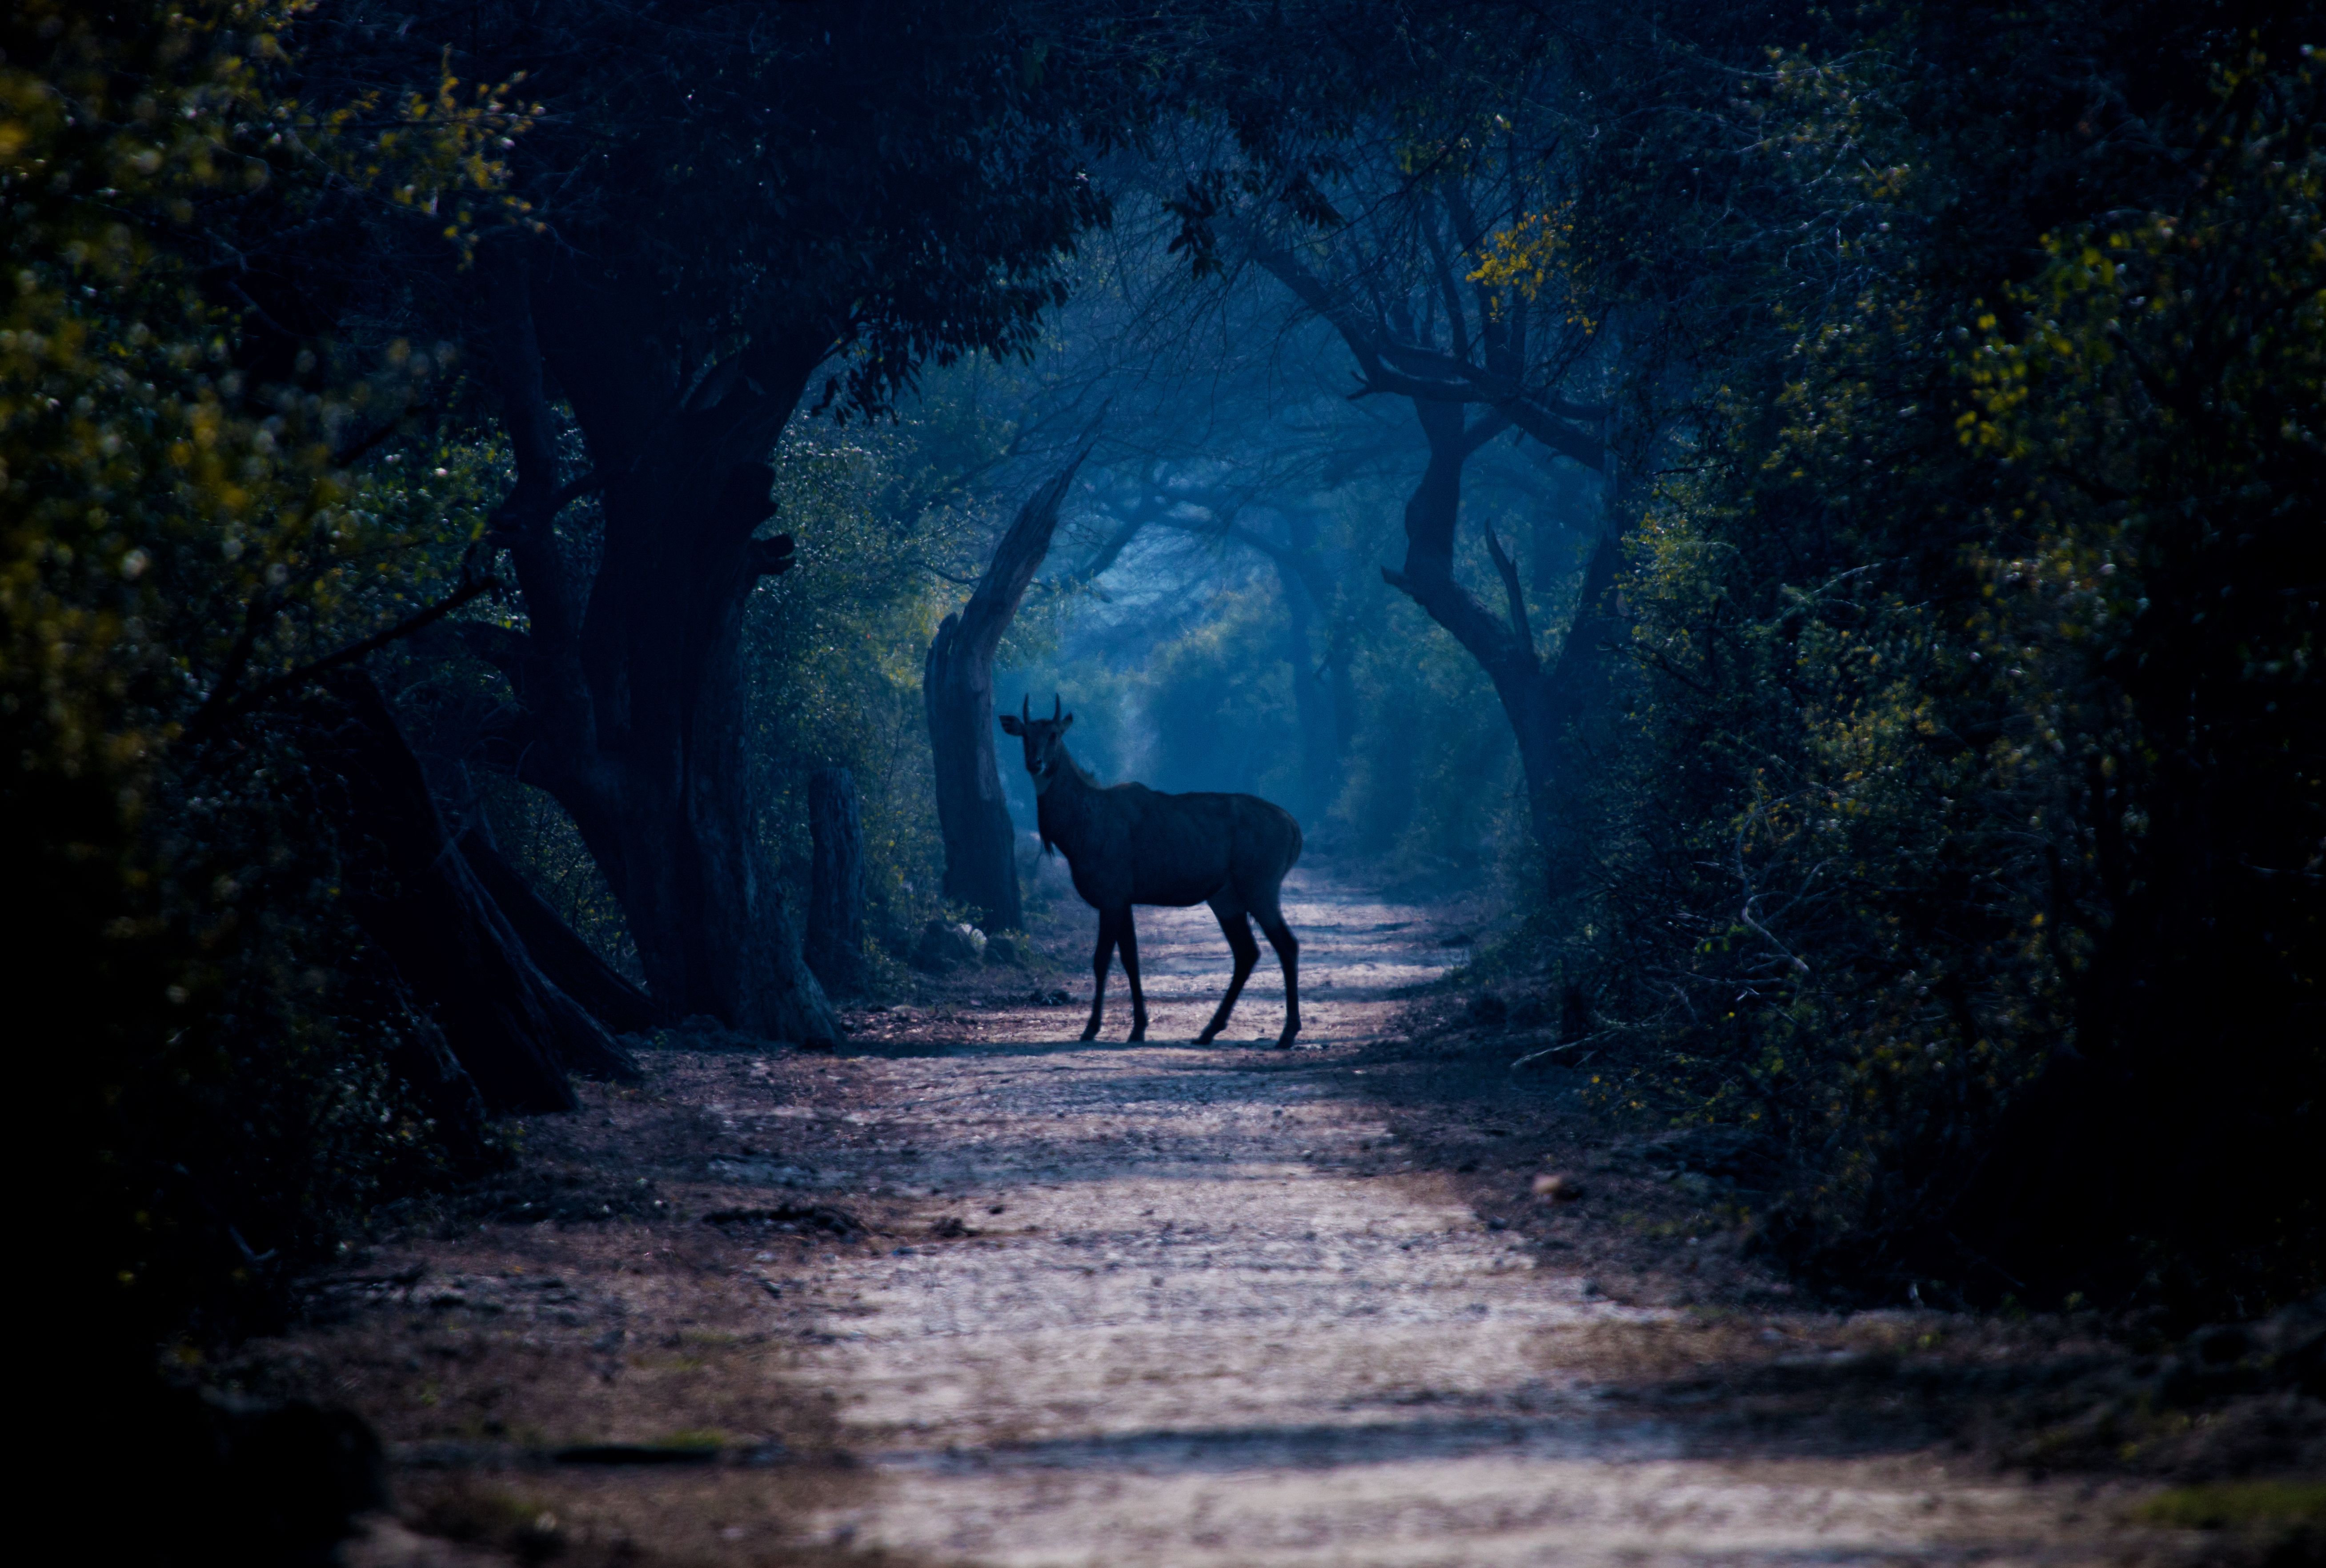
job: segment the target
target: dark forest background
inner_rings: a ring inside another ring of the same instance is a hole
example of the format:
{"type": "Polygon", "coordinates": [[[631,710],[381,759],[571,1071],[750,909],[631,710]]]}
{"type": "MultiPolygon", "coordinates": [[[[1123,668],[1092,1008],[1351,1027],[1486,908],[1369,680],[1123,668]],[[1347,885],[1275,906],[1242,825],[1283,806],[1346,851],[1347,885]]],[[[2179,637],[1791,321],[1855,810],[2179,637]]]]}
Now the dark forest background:
{"type": "Polygon", "coordinates": [[[927,657],[1049,482],[1069,473],[991,658],[995,698],[1066,692],[1083,758],[1105,778],[1267,793],[1302,817],[1315,855],[1412,886],[1488,891],[1507,916],[1480,969],[1547,987],[1614,1117],[1746,1128],[1781,1152],[1783,1190],[1755,1234],[1838,1295],[2256,1314],[2323,1285],[2318,1102],[2326,1044],[2326,720],[2319,666],[2326,469],[2326,160],[2314,10],[2221,3],[1939,6],[980,3],[884,5],[197,0],[165,6],[24,0],[0,24],[0,733],[12,1035],[52,1141],[62,1298],[91,1344],[182,1355],[277,1321],[290,1279],[393,1202],[508,1158],[506,1115],[571,1104],[570,1072],[625,1073],[623,1035],[694,1016],[771,1040],[832,1040],[837,999],[893,987],[931,920],[1018,924],[1021,890],[951,881],[927,657]],[[846,768],[864,831],[860,966],[812,968],[813,780],[846,768]]]}

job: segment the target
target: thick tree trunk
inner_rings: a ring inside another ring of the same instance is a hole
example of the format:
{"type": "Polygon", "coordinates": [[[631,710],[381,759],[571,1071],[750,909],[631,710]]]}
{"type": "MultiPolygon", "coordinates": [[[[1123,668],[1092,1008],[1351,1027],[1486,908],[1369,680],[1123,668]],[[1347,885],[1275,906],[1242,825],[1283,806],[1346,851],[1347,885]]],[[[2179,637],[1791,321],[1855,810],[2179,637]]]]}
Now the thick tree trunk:
{"type": "Polygon", "coordinates": [[[334,710],[317,710],[324,732],[310,753],[319,766],[337,775],[342,835],[349,857],[350,908],[419,1002],[433,1016],[451,1050],[495,1112],[571,1109],[576,1105],[566,1070],[599,1076],[636,1077],[635,1069],[596,1021],[544,978],[504,916],[453,847],[414,759],[369,677],[351,672],[326,682],[334,710]]]}
{"type": "Polygon", "coordinates": [[[1047,551],[1067,487],[1083,459],[1079,455],[1026,502],[997,547],[992,561],[963,611],[944,617],[925,663],[924,699],[931,738],[937,809],[945,854],[944,897],[979,911],[986,931],[1018,929],[1023,922],[1015,860],[1015,831],[1007,809],[996,762],[992,662],[1000,642],[1047,551]]]}
{"type": "Polygon", "coordinates": [[[515,270],[505,275],[497,370],[519,481],[497,515],[493,541],[509,548],[524,591],[528,631],[464,627],[470,646],[510,675],[525,716],[520,777],[551,792],[567,809],[623,907],[656,1004],[668,1015],[709,1014],[742,1031],[816,1044],[834,1042],[838,1023],[804,955],[758,831],[743,650],[745,610],[757,580],[792,564],[790,540],[753,536],[773,512],[766,459],[833,339],[827,331],[770,332],[705,370],[628,316],[626,289],[557,273],[545,284],[515,270]],[[560,509],[588,490],[599,492],[604,524],[599,562],[585,580],[555,526],[560,509]],[[572,482],[561,470],[544,368],[569,400],[595,469],[572,482]]]}
{"type": "Polygon", "coordinates": [[[557,987],[615,1034],[637,1033],[675,1021],[647,994],[609,965],[529,886],[479,829],[471,827],[461,835],[458,845],[470,868],[519,935],[538,967],[557,987]]]}
{"type": "Polygon", "coordinates": [[[824,768],[810,774],[809,807],[812,846],[811,886],[807,923],[806,960],[829,993],[861,994],[867,982],[864,942],[866,880],[864,839],[858,794],[850,771],[844,768],[824,768]]]}
{"type": "Polygon", "coordinates": [[[1562,784],[1577,760],[1576,721],[1591,710],[1605,676],[1604,646],[1615,630],[1605,602],[1619,558],[1611,532],[1595,552],[1576,614],[1557,664],[1546,671],[1535,645],[1517,565],[1490,534],[1488,543],[1504,589],[1506,616],[1499,618],[1479,603],[1453,576],[1453,552],[1461,496],[1461,470],[1472,450],[1502,426],[1488,421],[1465,428],[1459,404],[1417,400],[1415,406],[1429,444],[1430,460],[1405,510],[1408,552],[1401,571],[1383,570],[1384,580],[1406,593],[1467,651],[1490,678],[1512,728],[1524,772],[1531,831],[1553,876],[1560,841],[1556,809],[1562,784]]]}

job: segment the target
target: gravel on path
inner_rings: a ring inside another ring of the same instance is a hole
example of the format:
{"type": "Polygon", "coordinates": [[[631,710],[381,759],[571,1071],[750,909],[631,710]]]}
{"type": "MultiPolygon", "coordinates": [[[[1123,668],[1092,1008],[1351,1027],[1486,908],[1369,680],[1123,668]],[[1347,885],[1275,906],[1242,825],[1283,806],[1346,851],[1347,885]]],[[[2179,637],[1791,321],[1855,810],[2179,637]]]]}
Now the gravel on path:
{"type": "Polygon", "coordinates": [[[1140,911],[1152,1038],[1133,1048],[1119,976],[1105,1039],[1079,1044],[1087,970],[1064,1007],[1025,986],[861,1014],[840,1053],[656,1051],[642,1090],[595,1090],[582,1116],[532,1123],[523,1179],[340,1272],[337,1316],[271,1345],[255,1364],[360,1408],[390,1442],[403,1510],[349,1552],[358,1565],[558,1561],[1149,1565],[2117,1563],[2154,1547],[2106,1488],[2008,1480],[1937,1444],[1913,1413],[1757,1428],[1712,1393],[1642,1398],[1640,1369],[1705,1314],[1604,1293],[1580,1260],[1485,1219],[1455,1174],[1401,1142],[1392,1106],[1367,1091],[1406,989],[1465,956],[1434,912],[1296,873],[1287,914],[1304,943],[1302,1048],[1273,1051],[1282,987],[1265,961],[1222,1044],[1190,1045],[1225,979],[1226,949],[1207,911],[1140,911]],[[649,1465],[637,1452],[658,1444],[700,1462],[649,1465]]]}

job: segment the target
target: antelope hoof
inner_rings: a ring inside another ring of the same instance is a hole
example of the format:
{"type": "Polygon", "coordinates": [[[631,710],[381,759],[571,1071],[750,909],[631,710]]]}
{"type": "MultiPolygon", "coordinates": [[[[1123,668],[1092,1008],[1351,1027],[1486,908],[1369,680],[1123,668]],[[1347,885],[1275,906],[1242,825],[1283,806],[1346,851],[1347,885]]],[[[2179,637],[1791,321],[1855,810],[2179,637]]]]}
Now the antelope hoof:
{"type": "Polygon", "coordinates": [[[1081,1041],[1087,1043],[1093,1040],[1096,1037],[1099,1028],[1099,1023],[1094,1020],[1085,1026],[1080,1037],[1081,1041]]]}
{"type": "Polygon", "coordinates": [[[1296,1024],[1287,1025],[1275,1044],[1277,1049],[1290,1049],[1300,1027],[1296,1024]]]}
{"type": "Polygon", "coordinates": [[[1136,1022],[1127,1038],[1126,1043],[1142,1043],[1147,1037],[1147,1024],[1143,1021],[1136,1022]]]}
{"type": "Polygon", "coordinates": [[[1205,1028],[1195,1041],[1197,1045],[1207,1045],[1214,1040],[1221,1027],[1215,1024],[1205,1028]]]}

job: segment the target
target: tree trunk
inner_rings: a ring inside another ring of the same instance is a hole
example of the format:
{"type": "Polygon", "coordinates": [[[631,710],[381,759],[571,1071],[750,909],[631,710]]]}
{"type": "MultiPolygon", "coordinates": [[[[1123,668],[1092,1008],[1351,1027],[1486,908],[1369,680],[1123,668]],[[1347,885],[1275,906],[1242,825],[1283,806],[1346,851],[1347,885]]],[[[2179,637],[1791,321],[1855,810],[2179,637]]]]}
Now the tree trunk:
{"type": "Polygon", "coordinates": [[[1591,709],[1605,667],[1601,650],[1616,630],[1605,602],[1619,559],[1613,532],[1605,534],[1592,559],[1574,619],[1556,665],[1546,671],[1534,643],[1517,565],[1490,533],[1487,543],[1504,588],[1507,618],[1495,617],[1453,577],[1453,558],[1463,466],[1473,450],[1504,426],[1488,419],[1465,428],[1460,404],[1419,400],[1414,404],[1429,446],[1428,466],[1406,506],[1407,556],[1402,571],[1383,569],[1383,580],[1406,593],[1473,656],[1493,682],[1516,740],[1526,783],[1531,829],[1553,876],[1559,845],[1556,805],[1561,785],[1576,757],[1575,723],[1591,709]]]}
{"type": "Polygon", "coordinates": [[[935,796],[945,855],[944,894],[947,900],[976,909],[986,931],[1015,930],[1023,924],[1015,860],[1015,830],[1008,812],[996,763],[992,663],[998,645],[1049,547],[1065,494],[1084,457],[1079,455],[1026,502],[996,548],[994,558],[963,609],[944,618],[926,658],[924,694],[935,768],[935,796]]]}
{"type": "Polygon", "coordinates": [[[1542,682],[1544,693],[1540,719],[1549,742],[1540,778],[1531,776],[1531,791],[1539,791],[1546,804],[1540,833],[1548,885],[1555,894],[1569,887],[1577,871],[1576,853],[1585,847],[1590,827],[1568,808],[1578,801],[1592,756],[1593,725],[1610,712],[1613,650],[1624,631],[1614,584],[1621,561],[1621,543],[1612,525],[1604,528],[1588,561],[1572,619],[1554,663],[1542,682]]]}
{"type": "MultiPolygon", "coordinates": [[[[1514,427],[1552,452],[1604,473],[1609,451],[1604,427],[1610,411],[1573,404],[1561,395],[1528,389],[1525,300],[1482,289],[1467,321],[1444,239],[1432,216],[1419,232],[1438,271],[1439,298],[1417,324],[1397,305],[1396,335],[1370,280],[1360,287],[1328,282],[1294,252],[1263,240],[1251,257],[1339,334],[1355,357],[1365,391],[1399,391],[1410,399],[1429,449],[1428,465],[1406,506],[1407,555],[1401,570],[1383,570],[1383,576],[1451,634],[1489,675],[1514,734],[1526,777],[1531,826],[1549,868],[1554,864],[1553,812],[1564,767],[1577,754],[1570,731],[1578,709],[1556,686],[1566,667],[1546,673],[1535,646],[1519,567],[1491,532],[1486,540],[1504,591],[1508,620],[1498,618],[1461,587],[1453,571],[1463,465],[1483,443],[1514,427]],[[1439,307],[1451,339],[1441,346],[1428,318],[1439,307]],[[1470,423],[1465,410],[1473,404],[1489,411],[1470,423]]],[[[1456,249],[1483,232],[1458,181],[1439,188],[1456,249]]],[[[1586,597],[1576,617],[1577,629],[1597,635],[1596,600],[1586,597]]]]}
{"type": "Polygon", "coordinates": [[[805,960],[759,834],[743,654],[744,613],[758,578],[785,571],[794,559],[788,537],[753,537],[773,512],[766,459],[833,338],[829,330],[769,331],[706,370],[630,316],[626,289],[554,269],[545,282],[514,269],[503,274],[496,371],[519,480],[496,515],[493,541],[509,548],[524,593],[528,630],[464,626],[468,645],[509,675],[523,711],[519,777],[547,790],[565,806],[623,907],[656,1004],[666,1015],[712,1014],[738,1030],[811,1044],[833,1044],[838,1022],[805,960]],[[586,580],[555,526],[560,509],[592,489],[600,496],[603,549],[586,580]],[[595,469],[581,481],[563,477],[544,370],[568,399],[595,469]]]}
{"type": "Polygon", "coordinates": [[[1328,617],[1333,604],[1332,582],[1320,551],[1315,517],[1305,509],[1295,507],[1286,514],[1287,546],[1270,551],[1288,611],[1287,656],[1291,665],[1301,755],[1304,820],[1320,825],[1341,793],[1347,716],[1338,710],[1344,696],[1339,671],[1330,668],[1335,654],[1327,626],[1328,650],[1324,664],[1319,663],[1311,630],[1320,617],[1328,617]]]}
{"type": "Polygon", "coordinates": [[[320,769],[335,774],[352,913],[439,1026],[451,1050],[495,1113],[571,1109],[576,1105],[566,1070],[612,1077],[636,1077],[634,1069],[595,1020],[542,976],[510,925],[452,846],[414,759],[370,678],[353,671],[326,681],[335,711],[317,710],[324,733],[310,752],[320,769]]]}
{"type": "Polygon", "coordinates": [[[1310,637],[1314,607],[1309,589],[1296,570],[1279,559],[1277,565],[1286,612],[1284,653],[1292,683],[1301,767],[1301,818],[1311,824],[1321,823],[1339,791],[1340,762],[1333,703],[1335,693],[1317,667],[1310,637]]]}
{"type": "Polygon", "coordinates": [[[469,865],[517,933],[539,968],[550,980],[614,1034],[638,1033],[675,1021],[645,992],[610,966],[544,902],[476,827],[461,834],[458,845],[469,865]]]}
{"type": "Polygon", "coordinates": [[[812,845],[811,888],[807,923],[806,960],[829,993],[859,995],[865,989],[864,914],[866,885],[864,840],[858,794],[850,771],[844,768],[824,768],[810,774],[809,809],[812,845]]]}

